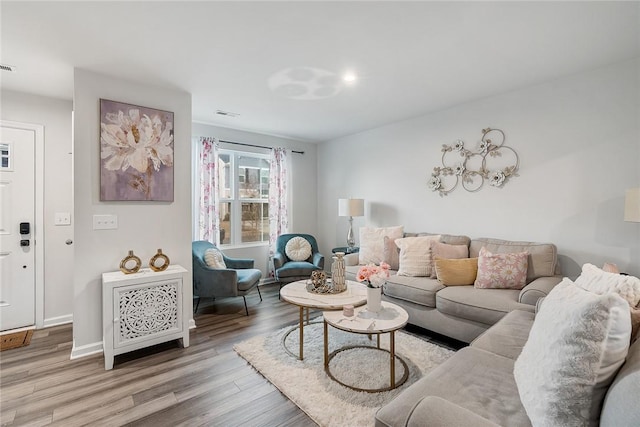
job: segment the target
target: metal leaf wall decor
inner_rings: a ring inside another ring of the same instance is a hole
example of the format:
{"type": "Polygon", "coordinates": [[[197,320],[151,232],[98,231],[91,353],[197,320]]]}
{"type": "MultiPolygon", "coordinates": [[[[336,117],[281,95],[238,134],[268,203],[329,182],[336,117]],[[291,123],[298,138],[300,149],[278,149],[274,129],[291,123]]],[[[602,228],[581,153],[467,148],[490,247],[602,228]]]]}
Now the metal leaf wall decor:
{"type": "Polygon", "coordinates": [[[504,144],[506,138],[503,130],[487,128],[482,130],[482,137],[477,148],[473,151],[466,148],[463,140],[457,140],[451,145],[442,144],[442,167],[435,166],[427,185],[433,191],[438,191],[440,196],[444,196],[456,189],[459,183],[466,191],[475,192],[481,189],[487,180],[491,186],[502,187],[512,176],[518,176],[519,160],[518,156],[514,149],[504,144]],[[458,161],[454,162],[456,154],[462,158],[458,161]]]}

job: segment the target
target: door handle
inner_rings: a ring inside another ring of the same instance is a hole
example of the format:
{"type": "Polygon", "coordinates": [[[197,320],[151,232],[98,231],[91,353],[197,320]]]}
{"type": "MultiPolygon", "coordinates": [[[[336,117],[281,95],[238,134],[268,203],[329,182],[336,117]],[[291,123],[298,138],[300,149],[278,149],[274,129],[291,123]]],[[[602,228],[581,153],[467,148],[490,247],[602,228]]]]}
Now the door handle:
{"type": "Polygon", "coordinates": [[[65,241],[66,245],[72,245],[73,241],[70,239],[68,239],[65,241]]]}

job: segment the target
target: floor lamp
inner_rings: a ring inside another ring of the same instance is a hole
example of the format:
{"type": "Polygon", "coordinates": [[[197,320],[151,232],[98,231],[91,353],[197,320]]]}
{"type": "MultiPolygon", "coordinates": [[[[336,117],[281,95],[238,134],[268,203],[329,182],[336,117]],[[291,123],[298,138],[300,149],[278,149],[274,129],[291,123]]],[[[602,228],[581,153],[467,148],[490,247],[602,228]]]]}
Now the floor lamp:
{"type": "Polygon", "coordinates": [[[364,199],[339,199],[339,216],[349,216],[349,230],[347,236],[347,252],[349,253],[353,252],[355,245],[355,241],[353,233],[353,217],[364,216],[364,199]]]}

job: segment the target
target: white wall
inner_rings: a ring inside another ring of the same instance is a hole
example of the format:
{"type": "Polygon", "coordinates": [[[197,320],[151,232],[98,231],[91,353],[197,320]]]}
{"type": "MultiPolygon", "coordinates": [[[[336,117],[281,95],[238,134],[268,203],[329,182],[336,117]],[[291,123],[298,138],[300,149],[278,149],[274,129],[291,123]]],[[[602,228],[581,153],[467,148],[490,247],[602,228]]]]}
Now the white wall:
{"type": "MultiPolygon", "coordinates": [[[[290,232],[313,234],[317,236],[317,144],[232,129],[197,123],[193,123],[192,131],[194,137],[207,136],[222,140],[274,147],[281,147],[298,151],[304,151],[304,154],[291,153],[292,193],[292,208],[290,226],[290,232]]],[[[255,267],[261,269],[264,278],[268,277],[268,246],[247,245],[224,249],[227,256],[256,259],[255,267]]],[[[221,148],[266,154],[268,150],[222,143],[221,148]]]]}
{"type": "Polygon", "coordinates": [[[640,186],[640,83],[640,60],[636,59],[463,105],[324,143],[318,146],[319,228],[323,249],[326,253],[333,244],[344,244],[347,227],[347,219],[337,217],[337,198],[350,196],[365,198],[366,218],[354,218],[354,228],[368,224],[381,226],[402,225],[409,231],[425,231],[554,243],[558,246],[564,274],[574,278],[584,262],[600,265],[606,261],[616,262],[622,271],[640,276],[640,224],[623,222],[624,190],[640,186]],[[441,165],[441,147],[459,138],[464,140],[467,147],[476,145],[485,127],[500,128],[506,133],[507,143],[517,151],[521,161],[519,174],[501,188],[486,186],[475,194],[459,188],[442,199],[426,185],[434,166],[441,165]]]}
{"type": "Polygon", "coordinates": [[[54,226],[54,212],[73,212],[72,191],[72,142],[71,123],[72,105],[71,101],[51,98],[4,90],[0,94],[2,100],[0,117],[5,120],[44,125],[44,293],[44,327],[60,323],[70,322],[72,318],[73,272],[73,247],[65,244],[66,239],[73,239],[73,226],[54,226]]]}
{"type": "Polygon", "coordinates": [[[159,247],[170,257],[171,263],[181,265],[189,271],[186,281],[189,301],[191,298],[191,97],[189,93],[163,87],[154,87],[121,80],[80,69],[74,69],[74,144],[75,254],[74,289],[74,344],[72,358],[101,350],[102,333],[101,276],[103,272],[117,270],[121,260],[131,248],[141,259],[144,266],[159,247]],[[100,181],[100,133],[99,98],[114,100],[174,112],[174,202],[101,202],[99,189],[100,181]],[[92,217],[96,214],[114,214],[118,216],[118,230],[93,230],[92,217]]]}

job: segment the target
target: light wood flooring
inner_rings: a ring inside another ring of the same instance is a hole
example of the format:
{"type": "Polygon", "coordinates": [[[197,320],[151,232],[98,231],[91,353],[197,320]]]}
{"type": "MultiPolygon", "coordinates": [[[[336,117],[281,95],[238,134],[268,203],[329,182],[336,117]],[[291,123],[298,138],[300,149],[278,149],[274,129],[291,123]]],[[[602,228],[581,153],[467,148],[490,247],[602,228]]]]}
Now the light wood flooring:
{"type": "Polygon", "coordinates": [[[102,354],[69,361],[72,344],[72,326],[66,325],[36,331],[29,346],[0,352],[0,423],[4,425],[117,426],[121,425],[154,426],[315,426],[313,421],[232,350],[234,343],[296,323],[299,309],[278,299],[278,285],[261,286],[263,303],[255,292],[247,297],[250,316],[245,315],[242,297],[214,301],[203,300],[195,317],[197,328],[191,331],[189,347],[185,349],[178,346],[176,341],[118,356],[113,370],[105,371],[102,354]]]}

